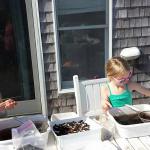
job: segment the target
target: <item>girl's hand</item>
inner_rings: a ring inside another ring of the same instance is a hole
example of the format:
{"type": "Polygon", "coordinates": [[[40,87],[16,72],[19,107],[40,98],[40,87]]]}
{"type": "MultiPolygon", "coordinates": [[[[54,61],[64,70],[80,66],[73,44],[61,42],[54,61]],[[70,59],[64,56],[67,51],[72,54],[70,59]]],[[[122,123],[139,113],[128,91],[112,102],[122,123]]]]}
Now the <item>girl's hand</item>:
{"type": "Polygon", "coordinates": [[[105,114],[111,107],[112,107],[108,99],[106,101],[105,99],[102,105],[102,108],[105,114]]]}
{"type": "Polygon", "coordinates": [[[5,101],[5,109],[10,109],[14,108],[17,103],[15,103],[17,102],[12,99],[9,99],[5,101]]]}
{"type": "Polygon", "coordinates": [[[109,101],[109,96],[108,98],[109,94],[109,90],[107,86],[105,85],[101,87],[101,92],[100,90],[101,95],[102,105],[102,109],[105,114],[111,107],[112,107],[109,101]]]}

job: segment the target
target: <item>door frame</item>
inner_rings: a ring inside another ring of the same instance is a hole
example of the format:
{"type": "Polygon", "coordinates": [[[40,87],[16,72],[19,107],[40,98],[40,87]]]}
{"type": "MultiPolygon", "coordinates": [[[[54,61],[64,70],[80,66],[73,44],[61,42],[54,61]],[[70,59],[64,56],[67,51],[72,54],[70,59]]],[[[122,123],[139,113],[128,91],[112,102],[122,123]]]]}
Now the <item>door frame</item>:
{"type": "Polygon", "coordinates": [[[47,105],[45,80],[44,69],[44,62],[42,52],[43,54],[42,48],[42,44],[40,27],[39,10],[38,6],[38,2],[37,0],[33,0],[29,1],[30,0],[25,0],[26,6],[27,17],[28,25],[29,37],[31,53],[32,64],[33,74],[34,85],[35,95],[35,99],[31,100],[18,101],[17,104],[14,109],[10,110],[7,110],[7,116],[25,115],[30,114],[41,114],[41,113],[45,116],[47,116],[47,105]]]}

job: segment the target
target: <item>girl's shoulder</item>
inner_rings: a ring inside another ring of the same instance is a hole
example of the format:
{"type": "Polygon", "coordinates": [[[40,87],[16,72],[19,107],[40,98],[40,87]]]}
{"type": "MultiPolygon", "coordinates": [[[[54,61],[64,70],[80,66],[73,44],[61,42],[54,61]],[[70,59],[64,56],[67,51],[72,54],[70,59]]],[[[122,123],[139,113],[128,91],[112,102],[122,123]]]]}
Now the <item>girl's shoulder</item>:
{"type": "Polygon", "coordinates": [[[101,86],[101,90],[102,94],[107,94],[107,96],[109,92],[108,83],[103,84],[101,86]]]}
{"type": "Polygon", "coordinates": [[[107,89],[108,87],[108,82],[107,82],[101,85],[102,90],[103,89],[107,89]]]}

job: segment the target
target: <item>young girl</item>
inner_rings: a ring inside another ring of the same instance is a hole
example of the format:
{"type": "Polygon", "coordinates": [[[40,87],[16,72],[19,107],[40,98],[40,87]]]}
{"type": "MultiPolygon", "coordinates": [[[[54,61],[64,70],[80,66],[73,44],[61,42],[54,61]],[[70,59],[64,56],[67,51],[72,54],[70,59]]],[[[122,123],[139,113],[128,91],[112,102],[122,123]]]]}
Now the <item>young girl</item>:
{"type": "Polygon", "coordinates": [[[102,86],[101,90],[102,96],[102,103],[103,111],[105,112],[111,107],[121,107],[125,105],[126,104],[132,105],[132,91],[134,90],[138,92],[147,96],[150,96],[150,90],[146,88],[141,86],[139,83],[131,82],[130,80],[132,76],[132,72],[128,63],[127,62],[127,61],[120,57],[114,57],[109,60],[108,61],[105,67],[108,80],[109,80],[107,84],[103,86],[102,86]]]}

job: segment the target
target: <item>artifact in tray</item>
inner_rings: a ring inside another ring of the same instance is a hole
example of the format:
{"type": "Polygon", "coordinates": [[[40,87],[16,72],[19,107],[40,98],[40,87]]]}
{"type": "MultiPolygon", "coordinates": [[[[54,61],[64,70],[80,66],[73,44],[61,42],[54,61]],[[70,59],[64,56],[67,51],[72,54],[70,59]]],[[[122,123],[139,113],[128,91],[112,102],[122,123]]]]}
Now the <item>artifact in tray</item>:
{"type": "Polygon", "coordinates": [[[78,121],[73,121],[60,124],[55,124],[53,127],[53,129],[56,135],[59,136],[68,134],[81,132],[86,131],[90,129],[90,125],[89,125],[82,120],[78,121]]]}

